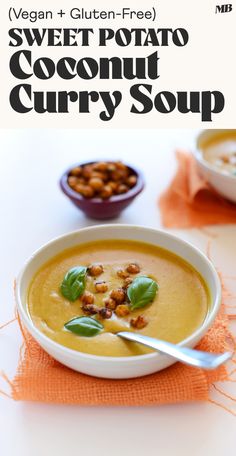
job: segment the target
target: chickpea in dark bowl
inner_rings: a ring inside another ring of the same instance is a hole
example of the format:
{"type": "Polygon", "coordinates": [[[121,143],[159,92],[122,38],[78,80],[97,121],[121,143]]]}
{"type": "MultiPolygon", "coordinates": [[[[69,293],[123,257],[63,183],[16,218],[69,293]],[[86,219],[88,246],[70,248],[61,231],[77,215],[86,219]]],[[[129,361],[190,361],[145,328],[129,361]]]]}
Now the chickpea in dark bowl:
{"type": "Polygon", "coordinates": [[[133,167],[127,165],[120,161],[96,161],[94,162],[84,163],[72,167],[63,174],[60,180],[60,185],[62,190],[78,208],[84,212],[89,217],[97,219],[107,219],[117,217],[123,209],[125,209],[144,188],[144,180],[141,172],[133,167]]]}

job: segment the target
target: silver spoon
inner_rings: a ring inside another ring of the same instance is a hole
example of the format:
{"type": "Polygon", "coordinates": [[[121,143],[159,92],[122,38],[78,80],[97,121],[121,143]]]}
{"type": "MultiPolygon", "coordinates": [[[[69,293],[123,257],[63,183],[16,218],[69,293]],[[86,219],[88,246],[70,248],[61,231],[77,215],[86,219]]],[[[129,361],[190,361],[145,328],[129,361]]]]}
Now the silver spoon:
{"type": "Polygon", "coordinates": [[[120,337],[131,341],[140,343],[172,357],[179,361],[197,367],[210,370],[210,369],[214,369],[224,363],[232,357],[232,353],[227,352],[220,354],[215,354],[207,352],[197,350],[177,345],[171,343],[146,336],[131,332],[122,331],[115,334],[120,337]]]}

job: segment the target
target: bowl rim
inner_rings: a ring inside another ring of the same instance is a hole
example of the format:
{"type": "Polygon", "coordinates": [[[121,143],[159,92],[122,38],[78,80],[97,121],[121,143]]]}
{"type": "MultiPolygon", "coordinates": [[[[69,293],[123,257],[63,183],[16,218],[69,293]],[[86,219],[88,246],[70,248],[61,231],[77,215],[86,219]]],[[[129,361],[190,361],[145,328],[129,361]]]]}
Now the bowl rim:
{"type": "Polygon", "coordinates": [[[15,288],[15,298],[18,312],[20,317],[32,336],[44,346],[51,348],[62,354],[66,354],[71,358],[81,358],[97,362],[115,363],[120,362],[126,364],[134,361],[139,362],[149,360],[163,355],[157,352],[133,356],[123,356],[117,357],[111,356],[95,355],[78,351],[67,347],[51,339],[39,330],[33,323],[27,310],[23,305],[20,294],[22,278],[26,269],[37,255],[46,250],[52,245],[69,237],[76,236],[79,232],[95,231],[99,228],[105,229],[108,228],[123,228],[128,230],[139,229],[146,231],[147,233],[151,231],[162,235],[190,248],[205,261],[214,278],[216,289],[216,297],[214,302],[212,302],[212,307],[201,325],[189,336],[176,345],[187,346],[193,341],[204,335],[207,330],[212,324],[220,308],[222,295],[221,284],[219,276],[215,268],[212,263],[202,251],[191,243],[163,230],[141,225],[121,224],[102,224],[100,225],[95,225],[79,229],[54,238],[49,241],[33,252],[33,253],[26,261],[20,271],[16,279],[15,288]],[[35,333],[38,337],[34,336],[35,333]]]}
{"type": "MultiPolygon", "coordinates": [[[[213,174],[218,177],[220,176],[221,177],[234,183],[235,183],[236,177],[236,176],[226,173],[219,171],[211,164],[204,159],[201,151],[200,142],[203,136],[206,132],[212,132],[212,135],[214,135],[214,128],[213,130],[209,129],[207,129],[202,131],[197,135],[196,142],[196,147],[192,150],[192,154],[196,160],[201,165],[213,174]]],[[[229,131],[226,129],[221,129],[224,131],[229,131]]],[[[215,130],[218,131],[220,130],[215,130]]],[[[216,132],[215,135],[217,134],[216,132]]]]}
{"type": "MultiPolygon", "coordinates": [[[[77,192],[70,187],[68,183],[68,176],[70,172],[74,167],[88,165],[94,163],[99,160],[91,160],[87,162],[76,163],[67,168],[65,172],[60,176],[59,184],[63,192],[69,197],[79,202],[94,205],[105,204],[105,205],[118,203],[133,198],[139,194],[143,190],[145,186],[145,182],[144,177],[142,171],[135,166],[125,163],[124,164],[137,175],[137,182],[134,187],[130,188],[127,192],[119,195],[114,195],[107,199],[102,199],[97,197],[93,198],[85,198],[77,192]]],[[[98,161],[103,161],[108,162],[112,160],[102,159],[98,161]]]]}

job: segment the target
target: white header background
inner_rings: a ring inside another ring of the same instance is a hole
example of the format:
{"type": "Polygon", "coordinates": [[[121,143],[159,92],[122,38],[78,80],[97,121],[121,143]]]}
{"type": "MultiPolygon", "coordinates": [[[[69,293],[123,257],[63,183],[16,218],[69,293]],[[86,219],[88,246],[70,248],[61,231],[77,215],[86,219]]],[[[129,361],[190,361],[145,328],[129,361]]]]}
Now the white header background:
{"type": "Polygon", "coordinates": [[[68,0],[51,1],[47,0],[4,0],[1,4],[0,24],[1,28],[1,121],[0,126],[9,128],[22,127],[104,128],[234,128],[236,112],[235,67],[236,21],[236,2],[231,0],[232,12],[216,13],[216,5],[222,5],[216,0],[161,0],[157,1],[123,0],[112,1],[104,0],[86,0],[82,1],[68,0]],[[147,56],[158,50],[160,79],[154,80],[108,80],[100,81],[96,78],[88,81],[81,80],[78,76],[68,82],[57,76],[45,81],[32,77],[22,82],[10,74],[9,63],[11,55],[17,51],[31,49],[34,60],[40,57],[51,57],[56,63],[59,58],[71,56],[78,60],[84,57],[134,57],[147,56]],[[31,84],[34,91],[51,91],[74,90],[78,92],[82,90],[111,91],[118,90],[122,91],[122,101],[116,110],[113,119],[105,122],[99,119],[99,114],[104,108],[101,100],[92,104],[90,113],[78,113],[78,103],[71,103],[70,113],[39,114],[32,111],[26,114],[19,114],[12,109],[9,102],[9,95],[13,87],[21,83],[31,84]],[[133,114],[129,112],[134,101],[129,92],[132,85],[139,83],[153,84],[151,99],[158,93],[165,90],[174,93],[178,91],[221,91],[225,98],[225,108],[220,114],[213,114],[212,122],[202,122],[200,113],[180,114],[176,108],[172,113],[161,114],[154,107],[149,114],[133,114]],[[96,30],[100,28],[173,28],[181,28],[187,29],[189,36],[189,43],[183,47],[178,47],[171,43],[168,47],[155,46],[137,47],[132,46],[118,47],[113,40],[105,47],[99,48],[96,30]],[[25,45],[18,47],[9,47],[8,29],[13,28],[54,28],[94,28],[95,32],[90,47],[60,47],[34,46],[30,48],[25,45]],[[76,20],[70,18],[70,9],[75,8],[83,8],[87,10],[119,10],[126,7],[144,11],[155,7],[157,11],[157,19],[153,22],[149,20],[126,19],[104,20],[76,20]],[[28,19],[15,19],[10,23],[8,12],[10,7],[29,11],[53,11],[53,20],[39,20],[32,22],[28,19]],[[57,14],[62,9],[67,13],[61,18],[57,14]]]}

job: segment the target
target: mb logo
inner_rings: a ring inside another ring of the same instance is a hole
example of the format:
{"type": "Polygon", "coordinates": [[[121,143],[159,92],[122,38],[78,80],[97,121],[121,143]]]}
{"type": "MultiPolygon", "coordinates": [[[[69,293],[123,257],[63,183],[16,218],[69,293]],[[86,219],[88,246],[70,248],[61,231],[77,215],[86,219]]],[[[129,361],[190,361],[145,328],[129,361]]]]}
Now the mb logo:
{"type": "Polygon", "coordinates": [[[217,14],[218,13],[226,13],[231,12],[233,7],[232,8],[232,4],[226,4],[222,5],[216,5],[215,13],[217,14]]]}

